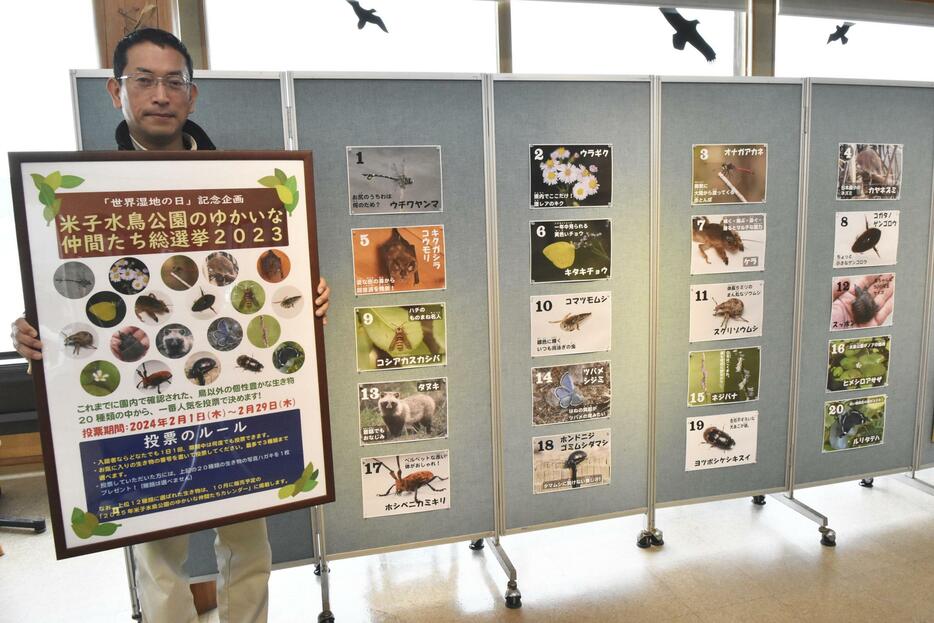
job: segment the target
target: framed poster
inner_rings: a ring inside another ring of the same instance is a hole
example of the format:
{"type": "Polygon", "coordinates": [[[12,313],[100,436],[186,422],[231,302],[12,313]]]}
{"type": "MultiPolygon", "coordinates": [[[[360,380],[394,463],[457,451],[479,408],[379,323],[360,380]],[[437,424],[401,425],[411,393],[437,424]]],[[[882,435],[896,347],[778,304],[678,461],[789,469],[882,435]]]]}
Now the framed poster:
{"type": "Polygon", "coordinates": [[[692,189],[692,205],[750,203],[762,203],[766,202],[768,144],[694,144],[693,148],[692,189]]]}
{"type": "Polygon", "coordinates": [[[765,271],[766,213],[752,213],[750,214],[734,214],[696,215],[691,217],[692,238],[691,265],[691,275],[765,271]]]}
{"type": "Polygon", "coordinates": [[[346,146],[349,203],[351,215],[439,212],[443,209],[443,200],[440,144],[419,146],[346,146]]]}
{"type": "Polygon", "coordinates": [[[322,325],[309,311],[300,316],[294,310],[313,299],[319,276],[310,152],[67,152],[11,154],[11,176],[27,319],[45,337],[42,363],[33,367],[57,555],[61,558],[108,549],[327,502],[334,498],[322,325]]]}
{"type": "Polygon", "coordinates": [[[354,294],[359,295],[445,289],[446,278],[445,269],[445,238],[443,225],[419,225],[406,227],[362,228],[351,230],[353,250],[354,282],[354,294]]]}
{"type": "Polygon", "coordinates": [[[838,173],[836,199],[841,200],[896,200],[900,198],[903,164],[903,144],[840,143],[838,149],[838,173]]]}
{"type": "Polygon", "coordinates": [[[555,221],[530,221],[530,278],[532,283],[598,280],[609,279],[611,275],[611,219],[583,219],[555,221]]]}
{"type": "Polygon", "coordinates": [[[530,146],[530,207],[536,208],[589,207],[608,207],[612,205],[612,144],[535,144],[530,146]]]}

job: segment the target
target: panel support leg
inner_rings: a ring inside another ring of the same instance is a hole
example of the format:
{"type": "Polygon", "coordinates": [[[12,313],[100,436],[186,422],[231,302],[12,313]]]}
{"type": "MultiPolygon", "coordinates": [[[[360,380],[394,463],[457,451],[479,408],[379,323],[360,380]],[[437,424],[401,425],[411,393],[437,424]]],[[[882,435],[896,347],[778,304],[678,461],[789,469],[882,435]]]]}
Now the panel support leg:
{"type": "Polygon", "coordinates": [[[128,587],[130,596],[132,616],[132,620],[140,621],[142,617],[138,593],[138,589],[136,579],[136,569],[135,558],[133,552],[132,547],[124,547],[124,554],[128,583],[128,587]]]}
{"type": "Polygon", "coordinates": [[[934,495],[934,484],[918,479],[914,473],[898,475],[897,479],[902,482],[930,495],[934,495]]]}
{"type": "Polygon", "coordinates": [[[498,536],[494,536],[486,539],[486,541],[503,570],[507,576],[507,589],[505,593],[505,601],[507,608],[516,609],[521,607],[521,594],[518,588],[516,570],[508,556],[502,547],[498,536]]]}
{"type": "Polygon", "coordinates": [[[636,544],[640,548],[645,549],[654,546],[660,546],[664,545],[663,532],[655,526],[654,508],[650,512],[646,514],[646,527],[638,535],[636,544]]]}
{"type": "Polygon", "coordinates": [[[317,618],[318,623],[333,623],[335,618],[330,608],[329,585],[329,570],[325,542],[325,531],[322,508],[316,505],[312,510],[313,542],[317,561],[316,574],[320,576],[320,584],[322,609],[317,618]]]}
{"type": "Polygon", "coordinates": [[[825,546],[832,547],[836,545],[836,536],[835,531],[829,528],[827,517],[794,498],[792,494],[779,493],[781,494],[772,494],[771,497],[776,500],[809,519],[819,524],[818,529],[821,535],[821,544],[825,546]]]}
{"type": "Polygon", "coordinates": [[[873,476],[868,478],[864,478],[859,481],[859,486],[867,488],[874,488],[874,480],[873,476]]]}

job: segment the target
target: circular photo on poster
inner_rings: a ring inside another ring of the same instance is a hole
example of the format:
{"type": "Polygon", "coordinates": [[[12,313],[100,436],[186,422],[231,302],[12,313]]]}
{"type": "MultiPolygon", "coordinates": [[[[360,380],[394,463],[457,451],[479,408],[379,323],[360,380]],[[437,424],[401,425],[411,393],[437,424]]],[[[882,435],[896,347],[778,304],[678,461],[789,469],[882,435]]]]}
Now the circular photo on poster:
{"type": "Polygon", "coordinates": [[[137,383],[136,384],[137,389],[147,393],[154,393],[160,394],[163,387],[170,384],[173,376],[167,364],[157,360],[148,360],[137,367],[135,371],[137,383]]]}
{"type": "Polygon", "coordinates": [[[194,342],[191,330],[182,324],[172,323],[161,328],[157,334],[155,340],[158,351],[163,355],[171,359],[176,359],[186,356],[191,350],[194,342]]]}
{"type": "Polygon", "coordinates": [[[248,325],[247,330],[247,337],[251,344],[259,348],[269,348],[278,342],[281,332],[281,328],[279,323],[273,316],[262,314],[253,318],[248,325]]]}
{"type": "Polygon", "coordinates": [[[185,375],[195,385],[202,386],[210,384],[217,380],[221,371],[220,363],[216,357],[210,353],[206,352],[198,352],[190,357],[185,364],[185,375]]]}
{"type": "Polygon", "coordinates": [[[218,314],[217,309],[220,302],[216,292],[210,288],[206,290],[200,286],[196,289],[192,290],[190,302],[190,311],[195,318],[206,319],[214,317],[218,314]]]}
{"type": "Polygon", "coordinates": [[[93,289],[95,282],[94,274],[89,267],[83,263],[75,261],[69,261],[58,267],[53,276],[53,283],[56,290],[60,295],[70,299],[79,299],[88,295],[93,289]]]}
{"type": "Polygon", "coordinates": [[[107,361],[98,360],[87,364],[82,370],[79,376],[79,382],[84,391],[93,396],[101,397],[111,394],[118,386],[120,382],[120,374],[115,365],[107,361]]]}
{"type": "Polygon", "coordinates": [[[274,367],[281,372],[287,374],[291,374],[300,370],[304,363],[305,359],[305,353],[302,347],[298,343],[291,341],[285,341],[275,348],[272,358],[274,367]]]}
{"type": "Polygon", "coordinates": [[[163,264],[161,268],[160,275],[164,284],[171,289],[177,291],[184,291],[193,287],[198,280],[199,272],[197,264],[189,257],[182,255],[175,255],[167,259],[163,264]]]}
{"type": "Polygon", "coordinates": [[[257,373],[262,371],[265,366],[259,360],[247,355],[241,355],[237,357],[236,362],[237,367],[243,370],[257,373]]]}
{"type": "Polygon", "coordinates": [[[206,256],[204,267],[204,275],[209,282],[217,286],[222,287],[226,286],[235,281],[239,271],[238,265],[236,259],[229,253],[225,251],[216,251],[206,256]]]}
{"type": "Polygon", "coordinates": [[[298,316],[303,308],[304,302],[304,298],[299,290],[293,286],[285,286],[276,290],[272,296],[272,308],[275,314],[284,318],[292,318],[298,316]]]}
{"type": "Polygon", "coordinates": [[[66,356],[73,359],[84,359],[90,357],[93,352],[97,349],[97,336],[92,326],[84,323],[71,323],[63,328],[60,333],[60,337],[62,341],[62,349],[66,356]]]}
{"type": "Polygon", "coordinates": [[[110,341],[110,349],[113,355],[118,359],[125,362],[134,362],[140,360],[148,352],[150,344],[148,335],[141,328],[134,326],[127,326],[120,329],[111,336],[110,341]]]}
{"type": "Polygon", "coordinates": [[[245,314],[251,314],[260,310],[263,306],[265,302],[265,292],[260,284],[251,280],[245,280],[238,283],[233,289],[231,293],[231,305],[239,312],[245,314]]]}
{"type": "Polygon", "coordinates": [[[110,269],[109,276],[109,280],[114,290],[123,294],[137,294],[143,290],[148,286],[150,277],[149,269],[142,261],[137,258],[131,257],[122,258],[114,262],[110,269]]]}
{"type": "Polygon", "coordinates": [[[273,283],[277,283],[282,281],[288,276],[291,266],[288,256],[282,251],[275,249],[271,249],[262,253],[257,261],[257,271],[264,280],[273,283]]]}
{"type": "Polygon", "coordinates": [[[109,328],[116,326],[122,322],[126,314],[126,305],[122,298],[117,293],[103,291],[93,294],[88,300],[86,304],[86,314],[91,323],[98,327],[109,328]]]}
{"type": "Polygon", "coordinates": [[[243,329],[239,322],[229,317],[222,317],[213,321],[208,328],[207,337],[209,344],[214,348],[220,351],[229,351],[234,349],[241,343],[243,336],[243,329]]]}
{"type": "Polygon", "coordinates": [[[171,315],[172,307],[171,299],[163,293],[156,290],[138,296],[134,303],[134,313],[140,322],[149,325],[156,325],[165,320],[171,315]]]}

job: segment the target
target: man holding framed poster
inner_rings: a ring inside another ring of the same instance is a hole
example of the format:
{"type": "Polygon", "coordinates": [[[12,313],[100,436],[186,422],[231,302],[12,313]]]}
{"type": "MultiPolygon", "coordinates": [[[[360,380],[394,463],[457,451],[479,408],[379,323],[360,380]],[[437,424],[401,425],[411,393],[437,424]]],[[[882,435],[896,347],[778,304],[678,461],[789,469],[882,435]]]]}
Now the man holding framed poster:
{"type": "Polygon", "coordinates": [[[179,153],[116,157],[112,154],[18,154],[10,157],[28,317],[44,329],[45,347],[24,317],[13,323],[15,349],[30,361],[42,360],[35,373],[57,552],[60,558],[137,543],[138,581],[145,621],[170,623],[197,621],[182,565],[187,557],[189,531],[218,526],[219,609],[220,621],[265,622],[271,558],[263,515],[333,500],[322,341],[329,290],[323,278],[318,283],[314,327],[300,318],[301,302],[313,298],[317,268],[310,155],[290,153],[211,154],[213,143],[189,117],[197,98],[188,51],[172,34],[148,28],[129,35],[117,45],[108,91],[125,118],[116,131],[119,149],[179,153]]]}

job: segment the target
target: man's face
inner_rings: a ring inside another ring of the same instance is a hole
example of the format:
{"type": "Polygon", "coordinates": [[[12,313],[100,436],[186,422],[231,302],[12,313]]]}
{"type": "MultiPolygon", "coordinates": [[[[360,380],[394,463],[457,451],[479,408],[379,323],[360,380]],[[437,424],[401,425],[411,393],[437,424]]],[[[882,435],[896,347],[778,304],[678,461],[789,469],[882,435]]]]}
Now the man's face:
{"type": "MultiPolygon", "coordinates": [[[[121,109],[129,127],[131,136],[148,149],[182,149],[182,128],[190,113],[194,111],[198,88],[192,83],[188,89],[172,90],[161,80],[150,88],[141,88],[137,80],[127,79],[120,81],[110,79],[107,86],[115,108],[121,109]]],[[[150,78],[178,78],[189,79],[184,57],[177,51],[168,46],[163,48],[149,42],[141,42],[127,50],[127,64],[123,74],[130,76],[146,76],[150,78]]]]}

